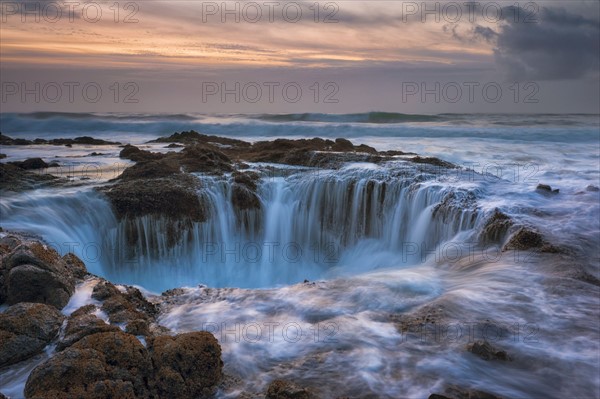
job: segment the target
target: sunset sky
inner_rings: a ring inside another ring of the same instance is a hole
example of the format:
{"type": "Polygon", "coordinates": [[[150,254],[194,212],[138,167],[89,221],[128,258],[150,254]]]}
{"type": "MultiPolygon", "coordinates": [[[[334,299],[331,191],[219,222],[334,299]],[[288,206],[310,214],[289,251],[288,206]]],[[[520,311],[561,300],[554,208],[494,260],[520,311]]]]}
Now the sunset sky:
{"type": "Polygon", "coordinates": [[[151,112],[357,112],[375,110],[417,113],[463,112],[597,112],[599,105],[599,2],[527,2],[431,3],[390,1],[284,2],[244,2],[158,1],[118,2],[118,15],[113,2],[82,2],[74,7],[61,2],[2,2],[1,59],[3,112],[27,112],[37,110],[151,112]],[[83,100],[80,88],[92,81],[102,88],[102,97],[95,103],[83,100]],[[65,90],[58,98],[51,86],[45,94],[43,87],[52,82],[66,88],[63,82],[78,82],[73,103],[65,90]],[[291,81],[303,91],[296,103],[285,99],[281,89],[291,81]],[[237,81],[240,88],[239,102],[233,93],[222,98],[220,93],[206,95],[207,87],[234,88],[237,81]],[[482,90],[490,84],[503,90],[497,102],[491,101],[482,90]],[[24,82],[29,89],[39,82],[41,97],[38,102],[34,95],[21,96],[24,82]],[[422,97],[420,93],[406,94],[406,90],[418,87],[438,91],[422,97]],[[272,100],[263,82],[275,82],[272,100]],[[119,83],[119,100],[115,101],[113,83],[119,83]],[[138,102],[122,103],[127,93],[138,102]],[[469,98],[466,82],[470,82],[474,98],[469,98]],[[134,83],[137,90],[122,88],[127,83],[134,83]],[[262,95],[254,91],[257,84],[263,89],[262,95]],[[240,92],[250,82],[249,92],[240,92]]]}

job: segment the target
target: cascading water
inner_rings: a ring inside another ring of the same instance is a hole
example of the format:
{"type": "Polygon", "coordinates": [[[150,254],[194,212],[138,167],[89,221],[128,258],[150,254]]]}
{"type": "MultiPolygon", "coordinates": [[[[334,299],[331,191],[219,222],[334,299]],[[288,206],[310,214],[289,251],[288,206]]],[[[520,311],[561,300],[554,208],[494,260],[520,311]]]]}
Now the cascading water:
{"type": "Polygon", "coordinates": [[[27,198],[3,201],[4,227],[40,234],[61,252],[73,251],[85,261],[91,271],[119,282],[139,284],[151,290],[160,290],[185,285],[205,284],[209,286],[266,287],[369,271],[378,268],[403,266],[418,262],[423,248],[430,252],[439,244],[475,227],[479,213],[475,208],[452,206],[449,200],[468,195],[463,191],[455,191],[424,175],[407,175],[406,170],[356,164],[335,171],[294,170],[261,179],[257,189],[262,209],[238,210],[231,204],[232,186],[225,178],[201,177],[203,186],[198,199],[207,205],[209,218],[203,223],[174,223],[160,216],[147,216],[117,221],[106,201],[91,190],[83,190],[67,195],[37,190],[27,198]]]}

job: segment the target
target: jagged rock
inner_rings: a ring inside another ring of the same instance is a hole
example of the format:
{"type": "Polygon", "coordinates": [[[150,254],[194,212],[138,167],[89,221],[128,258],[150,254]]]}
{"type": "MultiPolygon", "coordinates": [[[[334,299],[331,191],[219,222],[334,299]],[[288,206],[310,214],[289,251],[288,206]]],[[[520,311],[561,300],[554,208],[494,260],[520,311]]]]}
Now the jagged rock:
{"type": "Polygon", "coordinates": [[[42,174],[30,172],[12,164],[0,163],[0,190],[18,192],[48,185],[59,181],[58,177],[48,174],[42,174]]]}
{"type": "Polygon", "coordinates": [[[126,327],[125,331],[130,334],[138,336],[146,336],[150,335],[149,321],[142,319],[136,319],[129,322],[126,327]]]}
{"type": "Polygon", "coordinates": [[[132,181],[123,181],[111,186],[104,187],[100,190],[108,197],[119,218],[132,218],[149,215],[162,216],[179,219],[201,222],[206,220],[206,210],[197,193],[200,183],[194,176],[186,175],[175,175],[168,178],[162,178],[140,179],[132,181]]]}
{"type": "Polygon", "coordinates": [[[506,245],[504,246],[503,251],[510,250],[525,250],[533,248],[541,248],[544,243],[542,235],[536,231],[530,229],[526,227],[522,227],[512,235],[506,245]]]}
{"type": "Polygon", "coordinates": [[[85,265],[74,253],[68,253],[63,256],[63,259],[74,277],[78,279],[83,279],[89,274],[85,265]]]}
{"type": "Polygon", "coordinates": [[[20,303],[10,307],[4,312],[0,314],[0,367],[2,367],[19,362],[41,352],[57,335],[65,317],[55,308],[44,304],[36,303],[20,303]]]}
{"type": "Polygon", "coordinates": [[[354,150],[354,146],[349,140],[341,138],[337,138],[335,141],[335,144],[331,147],[333,151],[339,151],[343,152],[352,151],[354,150]]]}
{"type": "Polygon", "coordinates": [[[536,191],[543,194],[557,194],[559,193],[559,189],[555,189],[553,190],[550,185],[542,184],[538,184],[537,188],[536,186],[536,191]]]}
{"type": "Polygon", "coordinates": [[[97,145],[117,145],[121,143],[116,142],[112,142],[94,138],[87,136],[78,137],[73,139],[58,138],[49,140],[43,139],[38,138],[34,140],[20,139],[14,139],[5,135],[1,134],[0,137],[0,145],[42,145],[46,144],[53,145],[62,145],[71,146],[74,144],[97,145]]]}
{"type": "Polygon", "coordinates": [[[151,387],[151,380],[153,373],[153,365],[148,352],[140,342],[133,336],[119,331],[88,335],[40,365],[31,372],[25,387],[25,396],[29,399],[86,397],[87,398],[152,398],[151,387]]]}
{"type": "Polygon", "coordinates": [[[600,188],[596,186],[592,185],[589,185],[586,187],[586,191],[592,192],[596,192],[600,191],[600,188]]]}
{"type": "Polygon", "coordinates": [[[449,169],[454,168],[457,166],[449,162],[433,157],[423,157],[417,156],[409,159],[412,162],[422,164],[428,164],[440,167],[449,168],[449,169]]]}
{"type": "Polygon", "coordinates": [[[221,152],[209,146],[198,144],[187,146],[179,153],[172,154],[172,157],[178,160],[182,167],[188,172],[194,173],[199,172],[217,175],[222,175],[223,173],[233,171],[232,162],[230,158],[221,152]]]}
{"type": "Polygon", "coordinates": [[[94,286],[92,293],[92,298],[98,300],[102,301],[114,296],[120,295],[121,293],[113,284],[107,281],[101,281],[94,286]]]}
{"type": "Polygon", "coordinates": [[[213,393],[222,376],[221,346],[212,334],[203,331],[180,334],[176,336],[160,336],[148,339],[148,348],[151,354],[152,360],[156,368],[156,375],[155,382],[156,392],[159,397],[170,398],[194,399],[208,396],[213,393]]]}
{"type": "MultiPolygon", "coordinates": [[[[124,294],[111,283],[106,281],[102,281],[95,286],[92,293],[92,298],[104,301],[101,308],[109,316],[109,320],[113,323],[131,323],[141,320],[147,323],[158,311],[155,305],[147,301],[139,290],[134,287],[126,287],[124,294]]],[[[141,327],[138,322],[132,325],[131,328],[139,331],[141,327]]],[[[145,334],[134,334],[137,335],[147,335],[145,334]]]]}
{"type": "MultiPolygon", "coordinates": [[[[119,327],[108,324],[94,315],[85,312],[85,310],[78,312],[74,312],[68,320],[64,333],[64,337],[57,345],[57,350],[61,351],[71,346],[86,336],[98,333],[120,331],[119,327]]],[[[93,304],[91,308],[95,308],[93,304]]]]}
{"type": "Polygon", "coordinates": [[[240,140],[221,137],[201,134],[193,130],[191,131],[186,131],[179,133],[175,133],[171,136],[158,138],[158,139],[150,141],[150,143],[182,143],[189,144],[193,143],[216,144],[227,146],[249,147],[252,144],[240,140]]]}
{"type": "Polygon", "coordinates": [[[53,249],[36,242],[20,244],[9,254],[3,259],[1,272],[3,283],[0,289],[0,299],[11,304],[22,302],[35,302],[49,304],[59,309],[63,308],[68,302],[74,291],[76,276],[83,274],[83,263],[75,261],[75,255],[68,256],[65,260],[53,249]]]}
{"type": "Polygon", "coordinates": [[[467,350],[472,353],[478,356],[484,360],[511,360],[510,356],[504,351],[496,349],[489,342],[485,341],[477,341],[473,343],[468,345],[467,350]]]}
{"type": "Polygon", "coordinates": [[[8,156],[6,154],[0,153],[0,159],[4,159],[8,156]]]}
{"type": "Polygon", "coordinates": [[[24,161],[16,162],[12,162],[10,163],[21,168],[27,170],[43,169],[48,168],[49,165],[44,161],[40,158],[29,158],[24,161]]]}
{"type": "Polygon", "coordinates": [[[266,399],[310,399],[314,397],[307,389],[300,387],[292,382],[284,380],[275,380],[270,383],[266,395],[266,399]]]}
{"type": "Polygon", "coordinates": [[[123,147],[119,154],[119,158],[128,159],[137,162],[145,161],[150,160],[157,160],[162,158],[166,155],[159,153],[153,153],[148,151],[142,150],[135,146],[128,144],[123,147]]]}
{"type": "Polygon", "coordinates": [[[240,184],[234,183],[232,187],[232,203],[235,208],[241,210],[260,209],[261,205],[260,200],[256,194],[245,186],[240,184]]]}
{"type": "Polygon", "coordinates": [[[493,394],[483,391],[476,390],[470,389],[465,389],[455,386],[450,386],[445,390],[444,394],[431,394],[427,399],[502,399],[502,398],[493,394]]]}
{"type": "Polygon", "coordinates": [[[494,243],[501,243],[511,226],[514,224],[511,218],[496,208],[491,216],[487,220],[480,235],[480,241],[485,244],[494,243]]]}

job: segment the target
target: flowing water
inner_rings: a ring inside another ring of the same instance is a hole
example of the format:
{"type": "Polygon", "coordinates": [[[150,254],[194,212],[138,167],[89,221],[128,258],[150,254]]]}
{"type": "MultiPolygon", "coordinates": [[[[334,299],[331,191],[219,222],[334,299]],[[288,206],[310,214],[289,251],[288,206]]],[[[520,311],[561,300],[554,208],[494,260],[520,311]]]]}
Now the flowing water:
{"type": "MultiPolygon", "coordinates": [[[[12,137],[35,138],[90,136],[138,144],[156,151],[165,146],[143,142],[186,129],[252,141],[274,137],[346,137],[382,150],[395,149],[443,158],[463,167],[452,171],[409,163],[401,158],[381,165],[355,163],[333,170],[250,164],[261,176],[258,189],[261,210],[239,211],[232,208],[229,178],[203,177],[199,198],[208,205],[209,220],[186,227],[183,241],[170,246],[166,219],[146,217],[127,222],[117,220],[108,202],[93,189],[130,164],[118,158],[119,146],[46,146],[2,147],[10,161],[36,156],[56,160],[62,165],[55,173],[71,176],[74,183],[68,187],[37,190],[1,198],[1,227],[40,236],[62,253],[75,252],[92,272],[114,282],[142,286],[151,297],[169,288],[185,287],[174,295],[164,298],[159,322],[177,332],[205,329],[214,333],[223,347],[225,370],[231,381],[218,394],[223,397],[236,397],[243,392],[260,393],[272,378],[287,378],[315,389],[321,396],[424,398],[450,384],[481,389],[508,397],[599,397],[599,362],[598,287],[563,275],[576,266],[599,278],[600,194],[585,187],[600,186],[600,139],[598,115],[464,115],[404,116],[400,114],[301,115],[82,115],[37,113],[27,115],[3,114],[0,118],[2,132],[12,137]],[[484,222],[496,207],[520,223],[535,226],[552,242],[568,248],[571,255],[517,253],[480,245],[479,236],[484,222]],[[465,351],[465,345],[483,337],[512,356],[512,362],[487,362],[465,351]],[[548,197],[534,191],[539,182],[560,188],[560,194],[548,197]],[[433,321],[417,328],[410,320],[429,315],[433,321]],[[131,240],[131,222],[139,234],[131,240]],[[90,157],[93,150],[104,155],[90,157]]],[[[27,365],[1,374],[0,391],[19,392],[31,367],[27,365]]],[[[91,301],[89,282],[80,287],[68,309],[91,301]]]]}

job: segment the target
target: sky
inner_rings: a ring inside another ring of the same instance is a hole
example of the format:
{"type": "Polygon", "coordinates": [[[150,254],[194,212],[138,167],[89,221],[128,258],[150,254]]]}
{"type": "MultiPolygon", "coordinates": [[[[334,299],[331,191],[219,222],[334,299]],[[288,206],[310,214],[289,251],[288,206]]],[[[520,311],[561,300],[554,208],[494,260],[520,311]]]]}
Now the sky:
{"type": "Polygon", "coordinates": [[[166,113],[325,112],[339,113],[377,111],[431,114],[447,112],[597,113],[600,106],[600,1],[493,2],[327,1],[182,1],[174,0],[112,1],[27,1],[1,1],[0,58],[2,112],[62,111],[77,112],[162,112],[166,113]]]}

